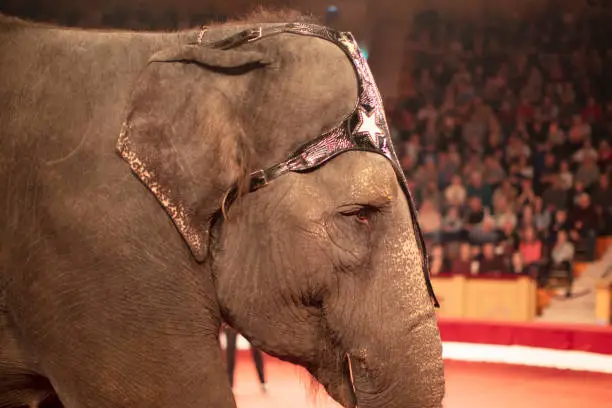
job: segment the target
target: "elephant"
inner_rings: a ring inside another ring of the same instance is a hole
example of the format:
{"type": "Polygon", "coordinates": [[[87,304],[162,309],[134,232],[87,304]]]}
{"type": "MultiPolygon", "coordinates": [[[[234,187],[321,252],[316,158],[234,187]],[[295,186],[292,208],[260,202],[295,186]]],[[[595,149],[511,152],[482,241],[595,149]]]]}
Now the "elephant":
{"type": "Polygon", "coordinates": [[[0,15],[0,200],[2,204],[0,278],[0,407],[34,406],[41,401],[68,408],[236,407],[220,351],[218,333],[224,322],[242,334],[253,346],[274,357],[304,367],[343,407],[441,408],[445,390],[442,349],[424,246],[416,211],[390,140],[382,99],[367,64],[351,34],[327,28],[296,13],[260,12],[241,20],[175,32],[145,32],[63,28],[0,15]]]}

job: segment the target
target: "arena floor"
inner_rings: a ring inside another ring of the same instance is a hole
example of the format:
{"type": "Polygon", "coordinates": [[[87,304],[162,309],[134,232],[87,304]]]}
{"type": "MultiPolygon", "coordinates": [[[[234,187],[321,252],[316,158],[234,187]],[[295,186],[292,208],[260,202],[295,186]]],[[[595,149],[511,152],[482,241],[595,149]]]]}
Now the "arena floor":
{"type": "MultiPolygon", "coordinates": [[[[447,395],[444,408],[478,408],[482,407],[511,408],[564,408],[605,407],[612,406],[612,375],[604,374],[510,365],[451,361],[446,361],[447,395]]],[[[266,358],[266,372],[268,383],[268,394],[261,393],[252,361],[249,354],[242,354],[237,364],[235,395],[239,408],[336,408],[340,407],[329,399],[324,392],[312,392],[311,380],[304,371],[296,367],[271,358],[266,358]]]]}

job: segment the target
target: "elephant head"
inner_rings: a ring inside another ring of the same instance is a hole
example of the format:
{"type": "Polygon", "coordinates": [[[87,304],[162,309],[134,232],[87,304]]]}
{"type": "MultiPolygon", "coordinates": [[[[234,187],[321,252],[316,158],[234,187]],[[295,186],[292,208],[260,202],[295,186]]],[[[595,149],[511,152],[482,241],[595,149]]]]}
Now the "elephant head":
{"type": "Polygon", "coordinates": [[[218,27],[202,33],[195,43],[159,52],[152,59],[135,86],[130,109],[118,145],[119,152],[168,213],[196,259],[213,275],[217,300],[224,320],[244,335],[255,346],[276,357],[304,366],[345,407],[440,407],[444,393],[441,346],[427,273],[425,252],[410,196],[392,146],[380,96],[368,67],[351,35],[304,23],[218,27]]]}

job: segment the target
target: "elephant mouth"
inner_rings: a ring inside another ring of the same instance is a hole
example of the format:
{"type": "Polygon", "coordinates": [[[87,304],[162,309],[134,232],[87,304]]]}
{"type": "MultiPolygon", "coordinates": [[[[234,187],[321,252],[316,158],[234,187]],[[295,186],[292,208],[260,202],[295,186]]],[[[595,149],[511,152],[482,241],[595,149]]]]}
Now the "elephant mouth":
{"type": "Polygon", "coordinates": [[[348,353],[338,361],[339,365],[330,370],[330,367],[319,367],[315,372],[311,371],[316,380],[322,385],[330,396],[342,406],[346,408],[355,408],[357,405],[356,392],[352,374],[351,359],[348,353]]]}

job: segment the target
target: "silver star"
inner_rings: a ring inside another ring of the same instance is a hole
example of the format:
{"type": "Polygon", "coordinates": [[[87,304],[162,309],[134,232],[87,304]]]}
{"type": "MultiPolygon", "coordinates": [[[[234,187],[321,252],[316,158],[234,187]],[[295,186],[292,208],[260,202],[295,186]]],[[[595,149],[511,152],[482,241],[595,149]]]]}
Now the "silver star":
{"type": "Polygon", "coordinates": [[[360,108],[358,113],[359,115],[359,123],[357,127],[353,133],[358,134],[362,133],[366,134],[372,143],[374,147],[379,147],[378,135],[384,135],[383,131],[378,125],[376,121],[376,112],[374,111],[369,114],[367,114],[363,108],[360,108]]]}

